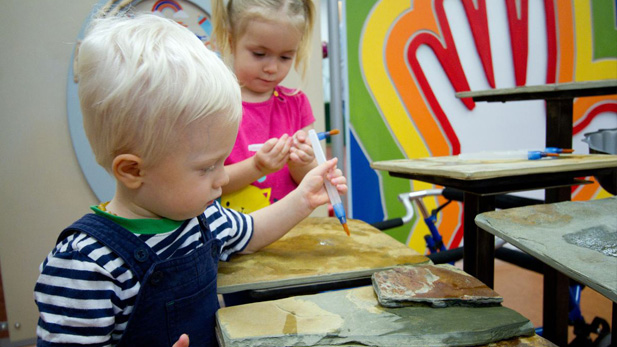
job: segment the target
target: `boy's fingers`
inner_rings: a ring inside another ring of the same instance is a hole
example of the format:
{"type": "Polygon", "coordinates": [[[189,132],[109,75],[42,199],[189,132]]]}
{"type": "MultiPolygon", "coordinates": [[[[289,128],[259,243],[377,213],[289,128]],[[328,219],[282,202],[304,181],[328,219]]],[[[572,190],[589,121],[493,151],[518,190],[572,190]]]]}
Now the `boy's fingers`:
{"type": "Polygon", "coordinates": [[[316,174],[323,176],[330,170],[335,167],[338,161],[339,160],[335,157],[317,166],[314,170],[316,170],[316,174]]]}

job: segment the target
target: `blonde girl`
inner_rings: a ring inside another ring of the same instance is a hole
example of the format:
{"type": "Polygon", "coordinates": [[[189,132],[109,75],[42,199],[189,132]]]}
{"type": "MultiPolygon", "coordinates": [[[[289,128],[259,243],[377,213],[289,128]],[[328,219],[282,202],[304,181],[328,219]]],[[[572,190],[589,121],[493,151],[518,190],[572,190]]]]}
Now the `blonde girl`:
{"type": "Polygon", "coordinates": [[[222,205],[246,212],[258,209],[279,200],[295,188],[309,170],[317,165],[306,133],[312,128],[315,120],[307,97],[303,92],[279,85],[293,67],[304,78],[309,53],[309,49],[315,14],[314,6],[311,0],[228,0],[225,5],[223,0],[213,0],[213,36],[216,47],[227,64],[232,67],[240,83],[243,106],[243,115],[238,136],[231,154],[225,163],[231,181],[223,190],[222,205]],[[256,152],[249,151],[248,145],[264,143],[263,147],[256,152]]]}

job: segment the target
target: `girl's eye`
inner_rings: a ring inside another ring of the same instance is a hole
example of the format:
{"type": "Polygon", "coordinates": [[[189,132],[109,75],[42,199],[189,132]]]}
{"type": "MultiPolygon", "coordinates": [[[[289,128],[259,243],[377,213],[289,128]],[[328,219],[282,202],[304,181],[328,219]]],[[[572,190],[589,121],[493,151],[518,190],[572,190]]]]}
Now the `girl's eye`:
{"type": "Polygon", "coordinates": [[[282,56],[281,59],[286,60],[291,60],[292,58],[293,57],[286,56],[282,56]]]}
{"type": "Polygon", "coordinates": [[[265,54],[261,52],[252,52],[254,56],[258,57],[262,57],[266,55],[265,54]]]}

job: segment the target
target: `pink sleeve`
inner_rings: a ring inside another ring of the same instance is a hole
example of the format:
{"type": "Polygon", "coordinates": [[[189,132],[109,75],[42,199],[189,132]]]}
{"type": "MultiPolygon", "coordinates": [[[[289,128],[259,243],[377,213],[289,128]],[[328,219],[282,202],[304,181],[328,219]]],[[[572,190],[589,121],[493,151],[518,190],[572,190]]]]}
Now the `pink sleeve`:
{"type": "Polygon", "coordinates": [[[301,116],[300,124],[302,128],[311,125],[315,122],[315,118],[308,98],[304,93],[300,91],[297,96],[298,98],[298,103],[299,113],[301,116]]]}

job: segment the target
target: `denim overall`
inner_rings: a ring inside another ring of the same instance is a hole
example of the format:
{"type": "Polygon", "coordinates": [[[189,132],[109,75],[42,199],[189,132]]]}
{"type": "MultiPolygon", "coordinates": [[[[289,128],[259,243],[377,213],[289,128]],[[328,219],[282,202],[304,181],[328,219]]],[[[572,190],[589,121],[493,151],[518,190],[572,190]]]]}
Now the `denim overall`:
{"type": "Polygon", "coordinates": [[[216,281],[220,242],[209,231],[207,223],[202,214],[198,217],[202,236],[205,244],[185,256],[162,261],[149,246],[129,231],[106,218],[95,214],[87,214],[62,232],[57,242],[59,242],[77,230],[93,237],[110,248],[124,260],[142,284],[125,331],[118,346],[158,346],[171,347],[183,333],[188,333],[191,346],[217,346],[214,330],[215,324],[215,313],[219,307],[216,291],[217,287],[216,281]]]}

